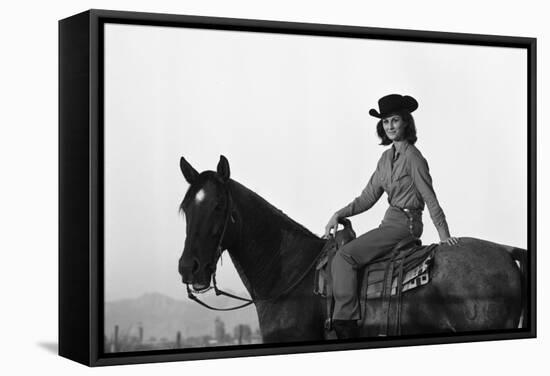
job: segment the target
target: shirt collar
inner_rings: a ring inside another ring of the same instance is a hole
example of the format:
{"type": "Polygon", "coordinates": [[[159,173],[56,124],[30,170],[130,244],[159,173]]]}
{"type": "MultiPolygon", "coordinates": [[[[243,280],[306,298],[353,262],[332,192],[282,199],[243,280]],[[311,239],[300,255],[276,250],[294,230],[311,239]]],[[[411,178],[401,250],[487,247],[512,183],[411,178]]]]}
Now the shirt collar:
{"type": "Polygon", "coordinates": [[[401,155],[405,152],[409,145],[409,143],[405,140],[403,141],[394,141],[392,145],[392,147],[394,150],[394,152],[396,152],[400,155],[401,155]]]}

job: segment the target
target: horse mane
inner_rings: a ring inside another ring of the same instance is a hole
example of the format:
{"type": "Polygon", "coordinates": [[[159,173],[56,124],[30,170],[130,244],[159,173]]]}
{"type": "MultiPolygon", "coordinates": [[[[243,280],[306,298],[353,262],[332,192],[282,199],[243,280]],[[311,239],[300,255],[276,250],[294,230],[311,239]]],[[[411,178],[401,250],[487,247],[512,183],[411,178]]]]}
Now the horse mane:
{"type": "MultiPolygon", "coordinates": [[[[256,207],[262,207],[275,217],[279,219],[285,228],[291,228],[298,231],[304,235],[310,237],[317,239],[319,239],[319,237],[304,226],[291,218],[281,210],[279,209],[255,192],[233,179],[229,179],[229,187],[232,193],[237,192],[242,194],[248,201],[253,201],[256,207]]],[[[206,171],[201,176],[203,179],[194,188],[194,184],[190,186],[178,208],[179,213],[184,214],[183,209],[186,199],[198,189],[198,186],[202,186],[207,179],[217,179],[220,183],[221,181],[215,172],[211,171],[206,171]]]]}
{"type": "Polygon", "coordinates": [[[255,192],[238,182],[230,178],[230,187],[232,194],[237,188],[245,196],[247,200],[253,201],[255,207],[262,207],[275,217],[281,221],[281,224],[287,228],[291,228],[298,231],[306,236],[318,239],[320,238],[304,226],[291,218],[280,209],[279,209],[255,192]]]}

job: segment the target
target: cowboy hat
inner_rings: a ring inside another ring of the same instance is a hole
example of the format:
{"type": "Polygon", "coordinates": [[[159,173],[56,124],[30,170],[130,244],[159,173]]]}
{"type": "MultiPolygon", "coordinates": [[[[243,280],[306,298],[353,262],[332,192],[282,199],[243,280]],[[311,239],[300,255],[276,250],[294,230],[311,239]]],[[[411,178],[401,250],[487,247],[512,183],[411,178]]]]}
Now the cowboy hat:
{"type": "Polygon", "coordinates": [[[410,113],[414,112],[418,107],[418,103],[413,97],[409,96],[404,96],[397,94],[390,94],[379,99],[378,103],[379,111],[375,109],[371,109],[369,112],[370,115],[377,118],[384,118],[394,113],[405,110],[410,113]]]}

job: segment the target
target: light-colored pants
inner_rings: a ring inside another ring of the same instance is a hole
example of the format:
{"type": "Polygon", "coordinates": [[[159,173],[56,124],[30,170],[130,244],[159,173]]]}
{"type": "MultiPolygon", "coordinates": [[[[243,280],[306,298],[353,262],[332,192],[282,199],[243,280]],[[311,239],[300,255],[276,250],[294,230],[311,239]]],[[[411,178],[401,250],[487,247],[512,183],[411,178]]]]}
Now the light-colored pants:
{"type": "Polygon", "coordinates": [[[423,231],[421,212],[416,213],[410,217],[400,209],[390,206],[386,212],[383,220],[380,226],[362,235],[340,248],[334,257],[331,266],[333,285],[333,292],[335,301],[333,315],[334,320],[360,320],[360,309],[357,294],[357,270],[368,263],[387,254],[402,240],[413,235],[419,239],[423,231]]]}

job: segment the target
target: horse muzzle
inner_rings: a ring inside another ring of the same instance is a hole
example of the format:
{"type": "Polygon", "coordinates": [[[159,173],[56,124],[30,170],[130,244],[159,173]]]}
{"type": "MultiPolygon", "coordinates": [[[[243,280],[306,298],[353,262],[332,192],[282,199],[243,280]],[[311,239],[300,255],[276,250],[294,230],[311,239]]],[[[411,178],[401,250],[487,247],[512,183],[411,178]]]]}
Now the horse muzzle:
{"type": "Polygon", "coordinates": [[[216,261],[209,262],[206,260],[201,260],[196,256],[188,254],[179,258],[178,270],[181,276],[182,282],[183,284],[192,285],[195,291],[199,291],[207,289],[210,285],[213,276],[216,270],[216,261]]]}
{"type": "Polygon", "coordinates": [[[209,288],[213,273],[213,269],[209,267],[199,268],[197,262],[193,262],[190,266],[180,262],[179,270],[181,277],[182,283],[185,284],[192,285],[194,290],[199,291],[209,288]]]}
{"type": "Polygon", "coordinates": [[[203,275],[191,275],[188,273],[182,273],[181,280],[183,284],[191,285],[195,291],[199,291],[204,290],[210,286],[211,276],[201,273],[203,275]]]}
{"type": "Polygon", "coordinates": [[[210,284],[200,283],[194,282],[196,283],[192,283],[192,287],[194,291],[199,293],[204,291],[208,289],[210,286],[210,284]]]}

